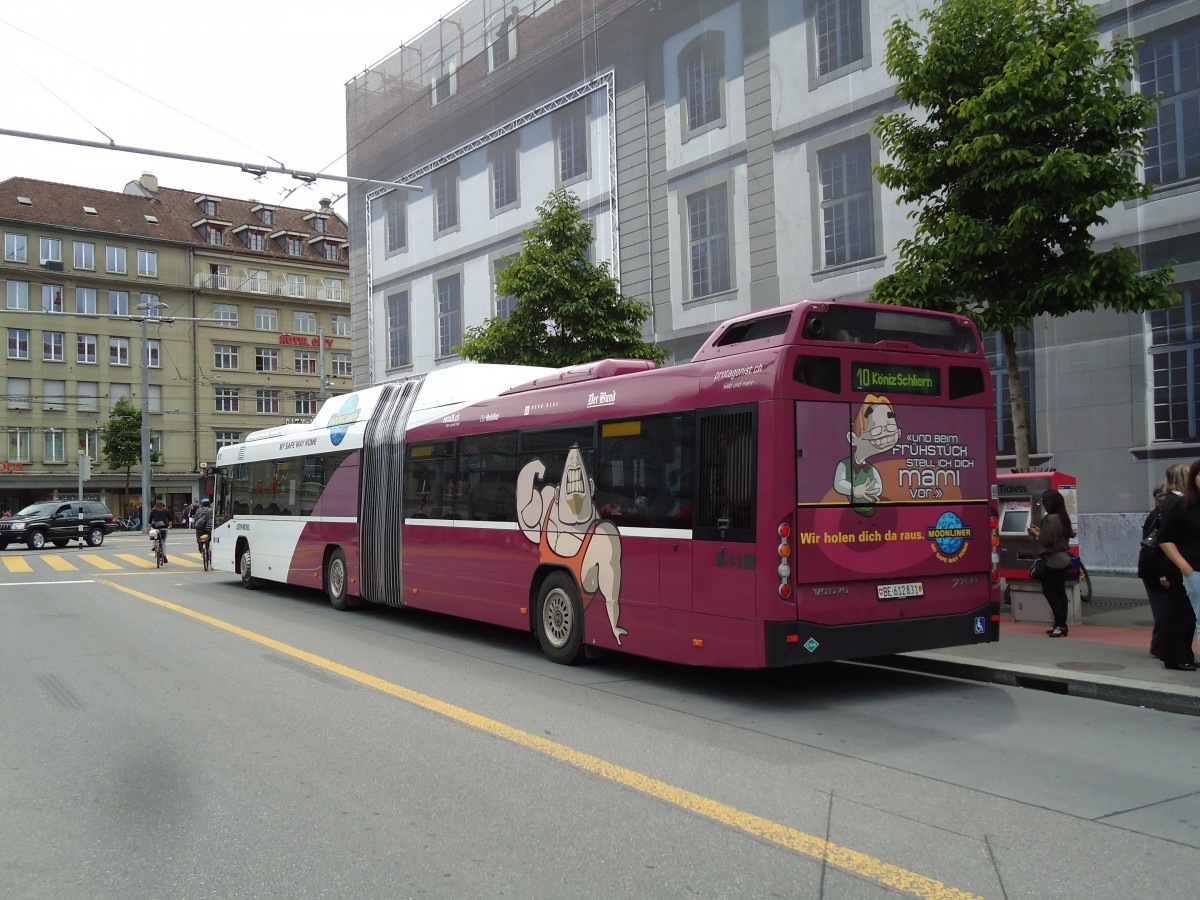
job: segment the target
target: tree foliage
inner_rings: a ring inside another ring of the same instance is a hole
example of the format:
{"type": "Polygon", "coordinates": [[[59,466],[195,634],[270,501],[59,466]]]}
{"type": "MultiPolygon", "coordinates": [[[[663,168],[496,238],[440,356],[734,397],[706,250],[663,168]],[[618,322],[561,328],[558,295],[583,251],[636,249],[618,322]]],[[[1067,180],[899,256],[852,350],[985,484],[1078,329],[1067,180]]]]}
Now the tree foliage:
{"type": "MultiPolygon", "coordinates": [[[[101,430],[102,455],[109,469],[115,471],[124,469],[126,477],[125,494],[129,494],[129,480],[132,467],[141,463],[142,459],[141,429],[142,413],[127,397],[121,397],[113,405],[110,417],[101,430]]],[[[151,463],[159,461],[160,453],[151,449],[151,463]]]]}
{"type": "Polygon", "coordinates": [[[507,259],[496,280],[496,294],[514,297],[517,304],[507,320],[487,319],[481,326],[467,330],[460,350],[462,357],[480,362],[562,367],[607,358],[638,358],[663,363],[669,355],[665,348],[643,342],[640,327],[652,312],[647,304],[622,294],[607,261],[596,265],[587,260],[594,230],[580,210],[577,196],[565,189],[557,189],[538,207],[539,223],[523,235],[521,252],[507,259]]]}
{"type": "Polygon", "coordinates": [[[872,297],[879,301],[969,314],[982,331],[998,331],[1004,336],[1019,469],[1028,468],[1027,427],[1013,332],[1040,315],[1061,316],[1104,307],[1119,311],[1146,311],[1177,303],[1170,267],[1143,274],[1136,253],[1119,245],[1097,253],[1092,230],[1105,223],[1104,209],[1125,201],[1148,196],[1150,188],[1138,179],[1144,130],[1153,120],[1156,102],[1130,90],[1136,44],[1119,37],[1106,49],[1098,42],[1096,14],[1083,0],[945,0],[919,15],[928,28],[924,36],[908,21],[896,19],[887,31],[886,69],[899,82],[898,95],[913,108],[878,117],[875,130],[890,161],[877,165],[877,177],[912,207],[915,235],[899,241],[896,271],[877,282],[872,297]]]}

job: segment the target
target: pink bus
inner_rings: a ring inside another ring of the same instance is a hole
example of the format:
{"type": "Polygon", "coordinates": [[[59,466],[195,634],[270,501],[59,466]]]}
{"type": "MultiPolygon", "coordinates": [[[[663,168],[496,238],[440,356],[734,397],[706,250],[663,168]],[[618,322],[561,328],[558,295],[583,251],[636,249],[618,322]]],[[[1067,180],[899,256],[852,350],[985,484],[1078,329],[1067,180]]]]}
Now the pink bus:
{"type": "Polygon", "coordinates": [[[367,602],[414,607],[533,632],[551,661],[574,664],[594,647],[693,665],[757,668],[864,657],[997,640],[1000,599],[997,576],[992,385],[977,331],[966,317],[863,303],[802,302],[732,319],[718,328],[689,363],[663,368],[638,360],[608,360],[561,370],[464,364],[326,401],[312,423],[264,430],[219,451],[214,567],[239,574],[246,588],[266,580],[324,590],[337,610],[367,602]]]}

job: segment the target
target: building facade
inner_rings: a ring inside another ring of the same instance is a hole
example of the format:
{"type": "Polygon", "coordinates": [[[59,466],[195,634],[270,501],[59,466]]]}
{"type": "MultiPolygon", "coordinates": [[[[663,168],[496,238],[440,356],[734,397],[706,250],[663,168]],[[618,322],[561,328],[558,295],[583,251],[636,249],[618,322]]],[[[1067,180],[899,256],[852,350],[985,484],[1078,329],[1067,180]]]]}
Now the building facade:
{"type": "Polygon", "coordinates": [[[314,211],[163,188],[147,173],[118,193],[16,177],[0,183],[0,226],[6,243],[0,278],[5,283],[7,352],[0,361],[6,453],[0,464],[0,506],[14,509],[37,500],[78,495],[80,450],[92,460],[92,476],[83,487],[84,497],[103,500],[115,514],[127,514],[141,503],[141,467],[111,472],[104,463],[101,433],[121,397],[148,412],[152,446],[162,457],[153,470],[153,493],[177,511],[208,490],[217,447],[241,441],[250,431],[312,416],[322,398],[347,391],[352,383],[345,222],[325,203],[314,211]]]}
{"type": "MultiPolygon", "coordinates": [[[[800,298],[862,299],[894,264],[896,242],[912,233],[905,209],[871,175],[881,149],[871,127],[878,114],[896,109],[895,86],[883,67],[886,28],[896,15],[915,20],[928,0],[697,0],[687,3],[594,0],[582,6],[553,0],[472,0],[347,84],[350,175],[413,184],[418,192],[370,186],[352,191],[350,209],[356,366],[362,384],[459,363],[454,348],[465,328],[506,313],[510,299],[494,294],[494,274],[536,219],[536,207],[554,187],[570,187],[595,226],[594,258],[610,260],[624,290],[652,305],[646,335],[687,360],[717,323],[729,317],[800,298]]],[[[1151,198],[1112,210],[1097,239],[1139,248],[1148,267],[1173,259],[1182,306],[1145,316],[1106,312],[1040,320],[1019,336],[1031,421],[1033,460],[1079,477],[1083,551],[1094,570],[1125,571],[1135,564],[1139,521],[1167,465],[1200,456],[1197,392],[1200,382],[1200,226],[1195,213],[1200,182],[1200,87],[1195,63],[1200,32],[1198,0],[1119,0],[1099,4],[1101,36],[1131,35],[1141,40],[1137,89],[1163,95],[1162,107],[1147,137],[1146,179],[1156,187],[1151,198]]],[[[989,335],[997,381],[998,451],[1011,466],[1013,445],[1000,341],[989,335]]]]}

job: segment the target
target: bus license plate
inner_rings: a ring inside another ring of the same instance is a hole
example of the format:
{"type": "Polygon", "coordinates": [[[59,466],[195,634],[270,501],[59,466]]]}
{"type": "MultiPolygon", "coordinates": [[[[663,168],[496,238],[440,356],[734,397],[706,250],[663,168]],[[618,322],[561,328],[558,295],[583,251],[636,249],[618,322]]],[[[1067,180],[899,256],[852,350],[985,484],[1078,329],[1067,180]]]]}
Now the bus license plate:
{"type": "Polygon", "coordinates": [[[879,600],[892,599],[923,596],[923,583],[919,582],[877,585],[877,594],[879,600]]]}

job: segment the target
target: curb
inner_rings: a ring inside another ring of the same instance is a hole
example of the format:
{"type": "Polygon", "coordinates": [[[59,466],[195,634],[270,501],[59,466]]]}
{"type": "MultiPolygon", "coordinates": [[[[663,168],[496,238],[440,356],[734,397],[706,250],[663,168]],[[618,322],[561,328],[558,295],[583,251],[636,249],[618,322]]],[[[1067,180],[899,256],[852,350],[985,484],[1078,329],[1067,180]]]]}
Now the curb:
{"type": "Polygon", "coordinates": [[[1053,669],[1016,664],[983,663],[967,658],[919,653],[874,658],[862,662],[894,668],[1015,687],[1025,688],[1141,707],[1179,714],[1200,716],[1200,693],[1194,688],[1154,685],[1096,674],[1083,678],[1053,669]]]}

